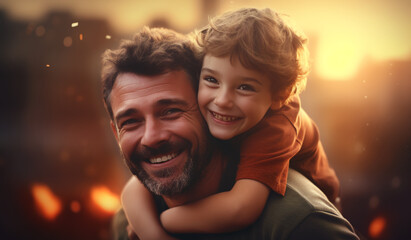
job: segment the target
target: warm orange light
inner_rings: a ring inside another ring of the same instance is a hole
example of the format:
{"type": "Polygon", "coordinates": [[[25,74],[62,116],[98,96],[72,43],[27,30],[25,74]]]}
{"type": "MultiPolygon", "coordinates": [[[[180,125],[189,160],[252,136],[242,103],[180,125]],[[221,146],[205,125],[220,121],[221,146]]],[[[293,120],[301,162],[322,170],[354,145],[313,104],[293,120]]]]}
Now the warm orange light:
{"type": "Polygon", "coordinates": [[[34,184],[32,187],[32,192],[36,206],[44,218],[51,220],[55,219],[60,213],[62,209],[62,205],[60,199],[56,196],[54,194],[48,186],[41,184],[34,184]]]}
{"type": "Polygon", "coordinates": [[[103,186],[96,186],[91,189],[91,198],[94,203],[99,207],[106,212],[111,213],[115,213],[117,209],[118,209],[120,205],[119,196],[118,196],[110,191],[107,187],[103,186]]]}
{"type": "Polygon", "coordinates": [[[316,53],[317,56],[313,64],[313,66],[321,77],[327,80],[349,80],[356,74],[360,66],[360,64],[365,54],[363,49],[360,44],[355,42],[347,36],[340,34],[330,34],[323,37],[319,43],[317,52],[316,53]]]}
{"type": "Polygon", "coordinates": [[[371,223],[370,222],[369,230],[369,234],[372,238],[376,238],[380,236],[382,234],[386,227],[386,223],[387,223],[385,218],[381,217],[376,217],[378,218],[373,219],[371,223]]]}

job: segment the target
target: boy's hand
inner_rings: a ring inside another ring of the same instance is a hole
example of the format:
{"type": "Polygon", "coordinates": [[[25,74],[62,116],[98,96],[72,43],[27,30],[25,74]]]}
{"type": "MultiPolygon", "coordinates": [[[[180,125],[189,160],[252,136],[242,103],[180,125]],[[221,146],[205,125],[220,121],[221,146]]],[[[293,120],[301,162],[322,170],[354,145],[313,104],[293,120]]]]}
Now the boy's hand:
{"type": "Polygon", "coordinates": [[[128,237],[130,240],[139,240],[138,236],[136,234],[133,230],[131,226],[132,225],[127,225],[127,229],[128,237]]]}
{"type": "MultiPolygon", "coordinates": [[[[129,240],[140,240],[140,239],[137,235],[133,230],[131,226],[132,225],[127,225],[127,228],[126,228],[128,235],[129,240]]],[[[178,240],[177,238],[173,238],[173,237],[166,235],[168,236],[161,237],[161,240],[178,240]]]]}

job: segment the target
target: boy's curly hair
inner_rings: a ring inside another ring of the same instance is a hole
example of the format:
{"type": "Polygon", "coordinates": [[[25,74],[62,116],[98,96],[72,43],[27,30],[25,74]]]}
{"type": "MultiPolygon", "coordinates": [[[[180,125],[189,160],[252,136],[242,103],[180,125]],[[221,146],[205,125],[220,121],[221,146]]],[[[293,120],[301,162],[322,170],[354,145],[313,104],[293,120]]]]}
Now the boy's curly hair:
{"type": "Polygon", "coordinates": [[[237,57],[244,67],[258,71],[266,75],[272,82],[272,94],[277,100],[281,100],[285,102],[294,94],[298,94],[304,90],[309,69],[308,59],[307,40],[303,33],[298,33],[288,25],[287,25],[279,15],[270,9],[243,8],[238,10],[225,13],[209,20],[209,24],[201,30],[196,32],[195,36],[198,49],[198,54],[203,57],[206,53],[218,57],[230,56],[231,59],[237,57]]]}

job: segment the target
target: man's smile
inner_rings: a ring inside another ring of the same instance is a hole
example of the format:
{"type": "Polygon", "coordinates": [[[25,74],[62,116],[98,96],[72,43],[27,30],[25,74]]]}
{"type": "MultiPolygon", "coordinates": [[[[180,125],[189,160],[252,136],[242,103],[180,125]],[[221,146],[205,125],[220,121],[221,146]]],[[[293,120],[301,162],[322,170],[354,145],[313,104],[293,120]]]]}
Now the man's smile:
{"type": "Polygon", "coordinates": [[[182,152],[173,152],[175,153],[171,153],[158,156],[150,158],[149,157],[149,162],[153,164],[157,164],[162,163],[169,161],[173,159],[181,153],[182,152]]]}

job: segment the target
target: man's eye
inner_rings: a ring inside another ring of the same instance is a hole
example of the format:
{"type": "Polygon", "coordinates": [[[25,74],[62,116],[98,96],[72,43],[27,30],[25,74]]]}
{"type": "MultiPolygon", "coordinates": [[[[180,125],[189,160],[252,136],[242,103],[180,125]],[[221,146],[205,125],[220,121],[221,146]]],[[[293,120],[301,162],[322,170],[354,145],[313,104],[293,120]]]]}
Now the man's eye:
{"type": "Polygon", "coordinates": [[[120,124],[121,129],[122,128],[125,127],[125,126],[137,123],[139,121],[136,119],[128,119],[124,121],[120,124]]]}
{"type": "Polygon", "coordinates": [[[173,109],[168,109],[166,110],[166,114],[171,114],[176,112],[180,112],[181,110],[177,108],[171,108],[173,109]]]}
{"type": "Polygon", "coordinates": [[[244,85],[240,85],[238,89],[240,90],[247,91],[256,91],[254,87],[250,85],[246,84],[242,84],[244,85]]]}
{"type": "Polygon", "coordinates": [[[168,116],[178,113],[182,112],[182,110],[178,108],[171,108],[169,109],[168,109],[163,112],[163,116],[168,116]]]}

